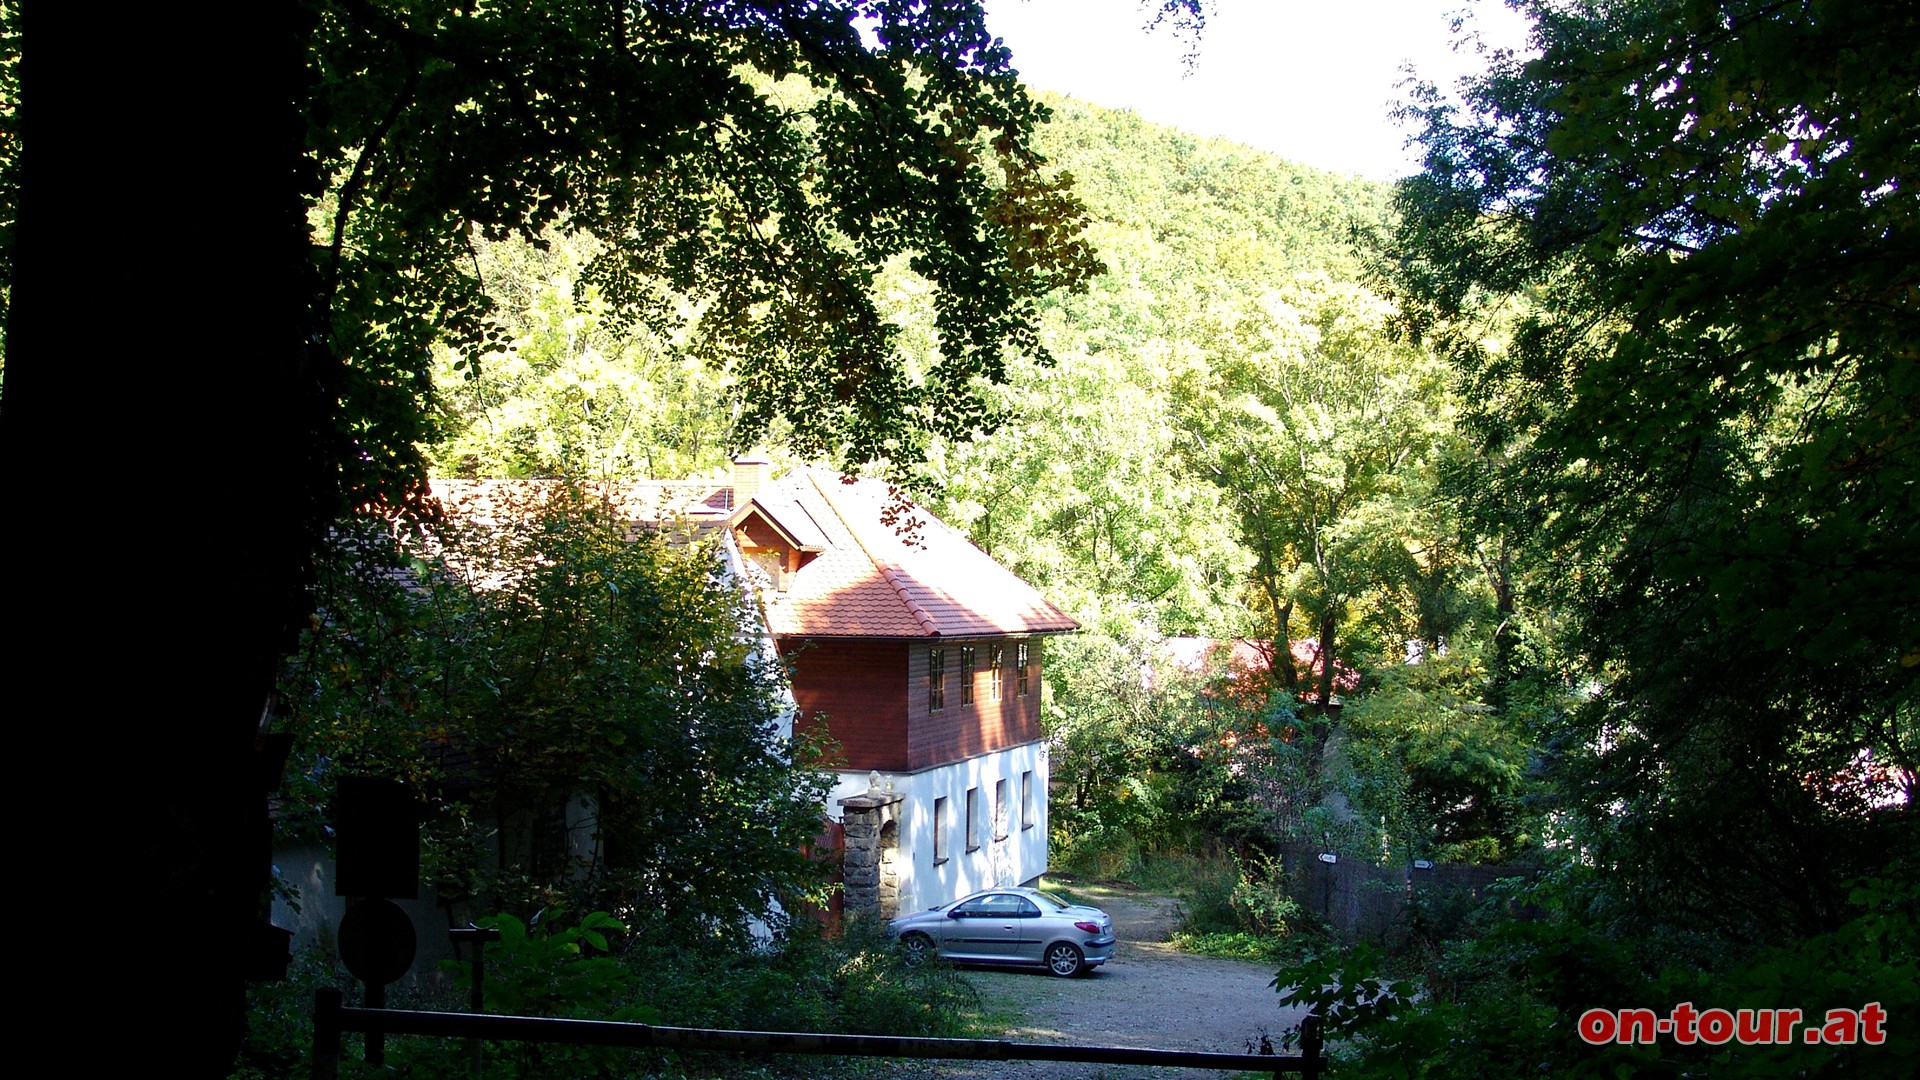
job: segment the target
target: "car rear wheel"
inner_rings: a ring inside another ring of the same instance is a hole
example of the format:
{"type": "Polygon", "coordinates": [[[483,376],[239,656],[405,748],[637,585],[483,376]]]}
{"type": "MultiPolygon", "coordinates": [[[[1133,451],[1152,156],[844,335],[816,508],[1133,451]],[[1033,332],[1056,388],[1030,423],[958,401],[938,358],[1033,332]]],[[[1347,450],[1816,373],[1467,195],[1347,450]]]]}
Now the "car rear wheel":
{"type": "Polygon", "coordinates": [[[1084,957],[1080,949],[1070,942],[1057,942],[1047,947],[1045,955],[1045,962],[1048,969],[1055,975],[1062,977],[1074,977],[1084,970],[1084,957]]]}
{"type": "Polygon", "coordinates": [[[916,932],[904,935],[900,941],[906,963],[910,966],[918,966],[924,963],[934,955],[934,943],[927,935],[916,932]]]}

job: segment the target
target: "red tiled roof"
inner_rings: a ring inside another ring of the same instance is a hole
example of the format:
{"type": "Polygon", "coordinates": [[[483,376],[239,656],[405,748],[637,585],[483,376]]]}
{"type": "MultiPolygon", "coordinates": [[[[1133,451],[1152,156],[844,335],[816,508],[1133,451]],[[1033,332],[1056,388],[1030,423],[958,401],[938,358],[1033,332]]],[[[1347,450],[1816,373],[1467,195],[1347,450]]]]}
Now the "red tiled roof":
{"type": "MultiPolygon", "coordinates": [[[[1228,675],[1241,672],[1264,673],[1272,668],[1273,658],[1273,642],[1236,638],[1229,641],[1199,637],[1169,637],[1163,644],[1164,653],[1174,664],[1190,672],[1201,672],[1212,662],[1224,660],[1228,675]]],[[[1324,666],[1317,639],[1294,639],[1290,644],[1290,652],[1304,680],[1316,684],[1324,666]]],[[[1336,657],[1334,667],[1334,689],[1344,691],[1352,690],[1359,685],[1359,673],[1336,657]]],[[[1307,686],[1308,698],[1317,698],[1317,690],[1307,686]]]]}
{"type": "MultiPolygon", "coordinates": [[[[703,532],[726,521],[733,509],[731,485],[719,480],[689,480],[679,481],[637,480],[633,481],[592,481],[581,485],[588,492],[605,498],[616,513],[632,523],[655,526],[670,522],[683,522],[703,532]]],[[[431,479],[431,494],[445,507],[471,521],[486,523],[504,515],[523,516],[531,506],[565,483],[557,480],[475,479],[431,479]]]]}
{"type": "Polygon", "coordinates": [[[779,635],[932,638],[1057,632],[1077,629],[1079,624],[957,532],[923,509],[893,495],[884,483],[865,479],[847,483],[835,472],[803,468],[770,485],[754,499],[753,508],[791,536],[819,537],[823,550],[793,575],[785,592],[763,592],[770,628],[779,635]]]}

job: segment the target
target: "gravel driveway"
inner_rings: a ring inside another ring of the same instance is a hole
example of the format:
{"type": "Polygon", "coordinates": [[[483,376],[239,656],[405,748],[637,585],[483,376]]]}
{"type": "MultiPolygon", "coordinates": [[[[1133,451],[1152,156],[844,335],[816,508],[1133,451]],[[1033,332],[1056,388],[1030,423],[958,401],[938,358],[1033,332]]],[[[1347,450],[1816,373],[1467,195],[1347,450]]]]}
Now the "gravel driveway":
{"type": "MultiPolygon", "coordinates": [[[[1104,908],[1114,919],[1120,944],[1114,960],[1085,977],[1065,981],[1039,971],[971,969],[966,973],[991,1010],[1017,1018],[1004,1037],[1015,1042],[1069,1043],[1243,1054],[1264,1033],[1277,1044],[1282,1033],[1298,1020],[1301,1009],[1282,1010],[1270,985],[1275,967],[1263,964],[1194,956],[1178,952],[1166,941],[1179,922],[1179,902],[1167,897],[1114,887],[1075,884],[1075,897],[1104,908]]],[[[1069,1080],[1217,1080],[1234,1074],[1214,1071],[1046,1062],[944,1062],[903,1066],[899,1075],[942,1080],[981,1078],[1032,1080],[1060,1077],[1069,1080]]]]}

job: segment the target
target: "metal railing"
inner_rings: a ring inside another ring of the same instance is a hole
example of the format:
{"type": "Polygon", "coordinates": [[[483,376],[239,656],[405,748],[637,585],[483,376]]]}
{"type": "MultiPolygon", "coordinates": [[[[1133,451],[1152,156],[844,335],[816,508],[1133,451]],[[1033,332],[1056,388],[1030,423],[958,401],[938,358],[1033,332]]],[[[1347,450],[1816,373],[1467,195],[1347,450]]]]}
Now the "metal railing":
{"type": "Polygon", "coordinates": [[[404,1035],[652,1049],[889,1058],[1080,1062],[1271,1073],[1277,1078],[1291,1073],[1318,1080],[1328,1069],[1319,1017],[1310,1015],[1302,1022],[1299,1056],[1226,1054],[1095,1046],[1018,1043],[1001,1040],[903,1037],[700,1029],[619,1022],[345,1007],[338,989],[322,989],[315,994],[313,1080],[337,1080],[343,1034],[404,1035]]]}

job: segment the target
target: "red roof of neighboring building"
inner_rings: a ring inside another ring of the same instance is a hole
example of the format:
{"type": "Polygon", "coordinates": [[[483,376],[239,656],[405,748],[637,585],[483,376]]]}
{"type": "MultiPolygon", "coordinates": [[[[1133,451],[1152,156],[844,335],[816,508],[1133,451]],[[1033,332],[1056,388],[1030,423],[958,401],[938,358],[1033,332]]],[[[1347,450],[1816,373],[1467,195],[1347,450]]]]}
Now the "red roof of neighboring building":
{"type": "MultiPolygon", "coordinates": [[[[779,636],[930,638],[1063,632],[1077,629],[1079,624],[953,529],[877,480],[846,481],[835,471],[803,468],[764,486],[746,506],[734,507],[734,487],[724,481],[602,481],[585,485],[629,521],[648,528],[678,522],[700,535],[756,512],[808,558],[781,590],[761,589],[770,630],[779,636]]],[[[561,482],[557,480],[432,480],[432,493],[452,511],[479,522],[521,513],[561,482]]]]}
{"type": "MultiPolygon", "coordinates": [[[[675,520],[703,529],[723,523],[733,511],[730,486],[722,480],[634,480],[626,481],[590,481],[580,485],[587,492],[606,499],[613,510],[630,522],[652,525],[675,520]]],[[[562,487],[566,481],[539,479],[458,479],[436,478],[429,481],[431,494],[449,510],[469,520],[484,523],[504,515],[516,517],[525,515],[531,505],[562,487]]]]}
{"type": "MultiPolygon", "coordinates": [[[[1271,670],[1273,659],[1273,642],[1236,638],[1229,642],[1218,639],[1197,637],[1169,637],[1163,644],[1164,653],[1174,664],[1190,672],[1201,672],[1209,663],[1224,660],[1228,675],[1240,672],[1264,673],[1271,670]]],[[[1316,638],[1294,639],[1290,644],[1290,651],[1304,682],[1312,684],[1302,687],[1308,700],[1317,699],[1317,682],[1325,667],[1316,638]]],[[[1333,687],[1337,691],[1350,691],[1359,685],[1359,672],[1335,658],[1333,687]]]]}
{"type": "Polygon", "coordinates": [[[865,479],[848,482],[835,472],[803,468],[767,486],[739,516],[757,512],[784,533],[820,551],[792,575],[784,591],[762,591],[770,627],[776,634],[797,636],[934,638],[1059,632],[1077,629],[1079,624],[957,532],[880,481],[865,479]]]}

